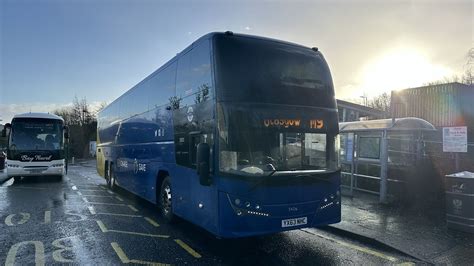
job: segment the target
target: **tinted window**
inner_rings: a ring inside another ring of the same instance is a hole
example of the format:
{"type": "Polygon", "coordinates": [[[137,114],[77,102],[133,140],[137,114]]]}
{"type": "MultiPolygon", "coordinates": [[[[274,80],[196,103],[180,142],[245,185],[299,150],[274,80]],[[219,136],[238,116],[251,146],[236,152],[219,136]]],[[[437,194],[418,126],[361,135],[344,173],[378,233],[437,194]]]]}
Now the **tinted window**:
{"type": "Polygon", "coordinates": [[[206,40],[201,43],[190,51],[180,57],[178,64],[176,83],[176,94],[179,105],[181,107],[187,106],[206,101],[211,98],[211,71],[210,52],[209,41],[206,40]]]}
{"type": "Polygon", "coordinates": [[[155,141],[157,134],[160,129],[158,125],[155,123],[139,116],[138,116],[124,122],[120,124],[118,133],[117,138],[117,143],[121,144],[132,143],[143,143],[155,141]]]}
{"type": "Polygon", "coordinates": [[[328,67],[321,54],[308,48],[271,41],[245,37],[216,35],[215,45],[217,68],[216,73],[219,101],[258,102],[319,106],[334,108],[335,102],[332,81],[328,67]]]}
{"type": "Polygon", "coordinates": [[[150,91],[147,93],[148,99],[148,109],[153,109],[159,106],[169,103],[171,98],[175,95],[175,90],[176,68],[176,62],[173,63],[152,77],[147,81],[147,89],[150,91]]]}

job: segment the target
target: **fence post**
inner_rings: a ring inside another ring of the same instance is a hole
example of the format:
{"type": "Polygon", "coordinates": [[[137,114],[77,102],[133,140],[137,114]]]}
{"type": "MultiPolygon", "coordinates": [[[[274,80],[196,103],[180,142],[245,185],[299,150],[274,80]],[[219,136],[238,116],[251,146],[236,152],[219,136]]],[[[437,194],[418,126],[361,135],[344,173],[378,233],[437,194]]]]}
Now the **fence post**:
{"type": "Polygon", "coordinates": [[[380,147],[380,166],[381,171],[380,176],[381,180],[380,181],[380,197],[379,199],[380,203],[385,203],[387,202],[387,198],[388,182],[387,183],[388,176],[387,178],[388,172],[388,145],[387,130],[382,131],[382,135],[380,147]]]}
{"type": "Polygon", "coordinates": [[[354,181],[355,163],[355,157],[356,151],[355,153],[356,146],[355,145],[356,134],[354,133],[348,133],[347,137],[352,139],[351,143],[352,146],[351,151],[351,170],[350,189],[350,195],[353,196],[354,185],[354,181]],[[352,138],[351,137],[352,135],[352,138]]]}
{"type": "Polygon", "coordinates": [[[456,174],[458,172],[460,172],[460,167],[459,158],[459,154],[457,151],[455,154],[455,170],[456,174]]]}

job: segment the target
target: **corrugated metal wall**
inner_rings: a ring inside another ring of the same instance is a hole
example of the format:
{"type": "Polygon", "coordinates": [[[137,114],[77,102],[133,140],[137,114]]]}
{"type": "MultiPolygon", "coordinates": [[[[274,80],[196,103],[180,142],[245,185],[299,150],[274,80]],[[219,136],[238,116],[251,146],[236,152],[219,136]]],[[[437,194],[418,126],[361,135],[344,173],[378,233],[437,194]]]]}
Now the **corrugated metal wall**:
{"type": "MultiPolygon", "coordinates": [[[[458,83],[445,84],[415,88],[392,92],[392,114],[396,117],[418,117],[427,120],[439,129],[443,127],[456,126],[467,126],[468,132],[468,153],[458,153],[459,166],[461,170],[465,170],[474,171],[474,85],[466,85],[458,83]]],[[[430,133],[425,133],[425,154],[431,161],[440,178],[455,171],[455,153],[446,153],[442,151],[442,131],[440,130],[430,133]]]]}
{"type": "Polygon", "coordinates": [[[445,84],[415,88],[392,92],[392,112],[395,117],[418,117],[428,121],[437,127],[456,126],[470,126],[474,127],[474,86],[470,86],[458,83],[445,84]]]}

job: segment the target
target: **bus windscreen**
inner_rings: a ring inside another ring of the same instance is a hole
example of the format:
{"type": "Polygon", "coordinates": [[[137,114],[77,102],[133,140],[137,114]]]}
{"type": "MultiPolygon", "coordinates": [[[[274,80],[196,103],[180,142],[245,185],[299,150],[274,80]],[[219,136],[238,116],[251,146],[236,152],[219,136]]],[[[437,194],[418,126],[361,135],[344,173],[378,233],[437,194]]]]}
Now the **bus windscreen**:
{"type": "Polygon", "coordinates": [[[12,131],[11,135],[10,148],[12,151],[17,150],[58,150],[62,148],[63,142],[62,129],[63,125],[59,120],[37,119],[15,119],[12,124],[12,131]]]}
{"type": "Polygon", "coordinates": [[[216,40],[216,60],[219,70],[216,74],[218,90],[218,101],[247,102],[253,102],[257,99],[262,103],[290,104],[334,108],[334,96],[333,85],[329,69],[326,62],[321,54],[310,49],[294,45],[244,37],[234,37],[219,36],[216,40]]]}

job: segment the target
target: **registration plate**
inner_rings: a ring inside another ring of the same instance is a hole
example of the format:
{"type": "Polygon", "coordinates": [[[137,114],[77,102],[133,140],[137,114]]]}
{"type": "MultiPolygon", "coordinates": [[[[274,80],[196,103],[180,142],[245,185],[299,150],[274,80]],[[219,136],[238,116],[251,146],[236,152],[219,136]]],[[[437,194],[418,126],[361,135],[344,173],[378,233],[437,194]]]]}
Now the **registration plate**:
{"type": "Polygon", "coordinates": [[[32,169],[28,171],[32,174],[34,174],[41,173],[45,170],[41,169],[32,169]]]}
{"type": "Polygon", "coordinates": [[[288,219],[282,220],[282,227],[291,227],[300,225],[304,225],[307,224],[307,217],[302,217],[298,218],[288,219]]]}

